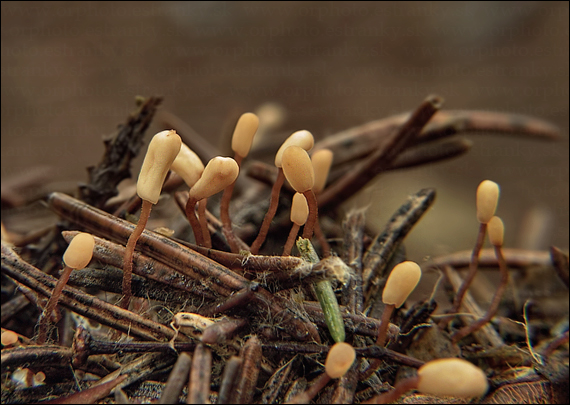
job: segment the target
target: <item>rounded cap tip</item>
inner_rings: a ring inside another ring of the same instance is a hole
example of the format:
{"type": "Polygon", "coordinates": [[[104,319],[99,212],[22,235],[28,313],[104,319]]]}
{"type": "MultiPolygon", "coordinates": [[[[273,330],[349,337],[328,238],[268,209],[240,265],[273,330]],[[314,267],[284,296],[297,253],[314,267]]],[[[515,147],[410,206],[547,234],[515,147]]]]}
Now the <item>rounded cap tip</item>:
{"type": "Polygon", "coordinates": [[[306,151],[302,148],[298,146],[290,146],[283,152],[282,168],[286,178],[294,189],[298,192],[303,193],[313,188],[315,179],[313,167],[310,159],[306,151]]]}
{"type": "Polygon", "coordinates": [[[95,241],[93,236],[88,233],[78,233],[71,241],[63,256],[63,262],[69,267],[78,270],[85,268],[91,260],[93,253],[95,241]]]}
{"type": "Polygon", "coordinates": [[[150,143],[142,165],[137,183],[137,193],[141,199],[151,202],[153,204],[157,204],[163,184],[169,169],[180,151],[182,142],[180,136],[173,130],[166,130],[158,133],[153,137],[150,143]]]}
{"type": "Polygon", "coordinates": [[[487,227],[489,238],[491,242],[494,246],[502,246],[504,241],[504,225],[502,219],[494,215],[488,222],[487,227]]]}
{"type": "Polygon", "coordinates": [[[236,154],[242,157],[246,157],[250,150],[254,137],[259,125],[259,118],[253,113],[249,112],[241,115],[237,123],[233,134],[231,147],[236,154]]]}
{"type": "Polygon", "coordinates": [[[298,146],[305,150],[305,151],[309,151],[314,145],[314,137],[309,131],[305,130],[297,131],[288,137],[283,143],[276,154],[275,159],[275,167],[282,168],[282,162],[283,154],[286,149],[291,146],[298,146]]]}
{"type": "Polygon", "coordinates": [[[180,150],[174,161],[172,162],[171,169],[181,177],[190,188],[196,183],[201,176],[204,170],[204,165],[198,155],[182,142],[180,150]]]}
{"type": "Polygon", "coordinates": [[[382,299],[385,304],[394,305],[397,309],[405,302],[409,295],[414,289],[418,283],[421,277],[421,268],[417,263],[410,261],[404,261],[393,268],[389,276],[383,291],[382,299]]]}
{"type": "Polygon", "coordinates": [[[489,180],[484,180],[478,185],[476,196],[477,218],[480,223],[487,224],[495,213],[498,202],[500,191],[499,184],[489,180]]]}
{"type": "Polygon", "coordinates": [[[314,170],[315,176],[315,183],[313,189],[314,193],[318,193],[322,192],[325,187],[328,175],[332,164],[333,158],[333,152],[329,149],[320,149],[312,154],[311,159],[314,170]]]}
{"type": "Polygon", "coordinates": [[[338,342],[333,345],[329,351],[325,363],[325,371],[330,378],[339,378],[345,374],[351,367],[356,357],[356,353],[354,349],[350,344],[343,342],[338,342]]]}
{"type": "Polygon", "coordinates": [[[446,359],[439,359],[428,362],[418,369],[418,391],[427,394],[442,396],[469,397],[479,397],[485,394],[488,389],[488,381],[483,371],[471,363],[465,360],[457,358],[450,358],[446,359]]]}
{"type": "Polygon", "coordinates": [[[211,159],[206,166],[201,177],[190,190],[190,196],[198,201],[211,196],[221,191],[231,184],[237,179],[239,172],[239,167],[237,163],[234,159],[227,157],[222,157],[218,156],[211,159]]]}
{"type": "Polygon", "coordinates": [[[304,195],[300,193],[295,193],[292,200],[291,213],[290,218],[292,222],[300,226],[304,225],[307,220],[309,211],[308,204],[306,199],[304,195]]]}

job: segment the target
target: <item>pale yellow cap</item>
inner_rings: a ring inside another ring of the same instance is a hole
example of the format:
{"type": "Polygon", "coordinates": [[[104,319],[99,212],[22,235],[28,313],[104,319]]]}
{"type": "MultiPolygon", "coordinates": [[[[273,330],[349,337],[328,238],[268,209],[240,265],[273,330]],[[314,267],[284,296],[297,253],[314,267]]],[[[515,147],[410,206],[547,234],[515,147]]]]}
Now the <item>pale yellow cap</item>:
{"type": "Polygon", "coordinates": [[[94,238],[90,233],[78,233],[71,241],[63,256],[63,262],[69,267],[77,270],[84,269],[91,260],[93,253],[95,243],[94,238]]]}
{"type": "Polygon", "coordinates": [[[330,378],[340,378],[350,369],[356,357],[356,353],[354,349],[350,344],[343,342],[338,342],[333,345],[329,351],[325,363],[325,371],[330,378]]]}
{"type": "Polygon", "coordinates": [[[476,196],[477,218],[480,223],[487,224],[495,213],[498,202],[500,191],[499,184],[489,180],[484,180],[478,185],[476,196]]]}
{"type": "Polygon", "coordinates": [[[231,147],[236,154],[242,157],[246,157],[250,150],[254,136],[259,126],[259,118],[253,113],[249,112],[241,115],[237,123],[233,134],[231,147]]]}
{"type": "Polygon", "coordinates": [[[181,139],[174,130],[167,130],[158,133],[154,136],[149,144],[140,172],[137,184],[137,193],[141,199],[151,202],[153,204],[157,204],[164,181],[173,161],[174,161],[181,148],[181,139]]]}
{"type": "Polygon", "coordinates": [[[314,193],[320,193],[325,187],[328,175],[332,164],[333,158],[333,152],[328,149],[321,149],[313,153],[311,157],[312,164],[314,169],[315,177],[315,183],[313,189],[314,193]]]}
{"type": "Polygon", "coordinates": [[[291,146],[296,146],[300,147],[306,151],[309,151],[314,145],[314,137],[309,131],[305,130],[297,131],[288,137],[283,143],[276,154],[275,159],[275,167],[282,168],[282,162],[283,154],[286,149],[291,146]]]}
{"type": "Polygon", "coordinates": [[[312,189],[314,185],[314,173],[312,163],[306,151],[302,148],[298,146],[290,146],[283,152],[282,168],[286,178],[294,189],[298,192],[302,193],[312,189]]]}
{"type": "Polygon", "coordinates": [[[198,155],[182,142],[180,150],[174,161],[172,162],[171,169],[181,177],[190,188],[196,183],[201,176],[204,170],[204,165],[198,155]]]}
{"type": "Polygon", "coordinates": [[[488,389],[488,381],[483,371],[471,363],[465,360],[457,358],[431,360],[418,369],[418,374],[419,380],[417,390],[425,394],[443,396],[466,397],[479,397],[485,394],[488,389]]]}
{"type": "Polygon", "coordinates": [[[502,219],[494,215],[489,221],[487,225],[487,229],[491,243],[495,246],[502,246],[504,239],[504,225],[502,219]]]}
{"type": "Polygon", "coordinates": [[[403,305],[409,295],[414,289],[418,283],[421,277],[421,268],[417,263],[410,261],[404,261],[393,268],[388,278],[383,291],[382,299],[385,304],[393,305],[397,308],[403,305]]]}
{"type": "Polygon", "coordinates": [[[220,157],[219,156],[211,159],[206,166],[201,177],[190,190],[189,195],[198,201],[211,196],[221,191],[231,184],[237,179],[239,172],[239,167],[237,163],[234,159],[227,157],[220,157]]]}
{"type": "Polygon", "coordinates": [[[307,201],[304,195],[300,193],[295,193],[292,200],[291,213],[290,218],[292,222],[300,226],[304,225],[308,217],[309,210],[308,206],[307,201]]]}

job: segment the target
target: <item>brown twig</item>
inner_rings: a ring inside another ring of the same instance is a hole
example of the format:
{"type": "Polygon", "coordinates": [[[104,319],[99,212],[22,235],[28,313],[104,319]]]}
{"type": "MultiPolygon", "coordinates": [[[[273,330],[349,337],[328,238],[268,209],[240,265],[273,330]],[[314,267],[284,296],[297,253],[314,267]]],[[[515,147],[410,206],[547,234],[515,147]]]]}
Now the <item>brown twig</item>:
{"type": "Polygon", "coordinates": [[[143,137],[155,114],[157,108],[162,101],[161,97],[152,96],[139,102],[139,109],[129,116],[125,124],[120,126],[116,134],[104,140],[105,148],[105,153],[101,162],[96,166],[88,167],[89,183],[79,186],[80,199],[95,207],[101,208],[109,198],[117,195],[117,185],[123,180],[131,177],[130,169],[131,161],[136,157],[142,146],[143,137]]]}
{"type": "MultiPolygon", "coordinates": [[[[201,279],[205,278],[204,282],[217,292],[225,296],[230,295],[232,291],[240,290],[249,286],[250,281],[226,268],[218,263],[163,236],[150,231],[145,230],[141,236],[137,245],[141,251],[151,257],[175,268],[180,272],[194,279],[201,279]]],[[[76,221],[86,228],[107,238],[123,243],[128,237],[134,226],[129,223],[87,205],[61,193],[52,193],[48,199],[48,204],[54,211],[72,222],[76,221]]],[[[283,299],[273,295],[262,287],[255,292],[253,302],[257,304],[262,311],[268,310],[283,317],[283,323],[289,325],[288,332],[297,339],[303,340],[312,339],[316,341],[320,341],[318,332],[314,326],[300,314],[296,314],[289,309],[283,299]]]]}
{"type": "Polygon", "coordinates": [[[430,96],[419,106],[405,123],[398,129],[384,146],[376,149],[372,154],[348,173],[321,193],[318,198],[318,203],[320,208],[337,205],[351,196],[358,191],[377,175],[386,170],[403,150],[408,147],[415,137],[419,134],[421,130],[431,118],[441,107],[443,100],[437,96],[430,96]]]}

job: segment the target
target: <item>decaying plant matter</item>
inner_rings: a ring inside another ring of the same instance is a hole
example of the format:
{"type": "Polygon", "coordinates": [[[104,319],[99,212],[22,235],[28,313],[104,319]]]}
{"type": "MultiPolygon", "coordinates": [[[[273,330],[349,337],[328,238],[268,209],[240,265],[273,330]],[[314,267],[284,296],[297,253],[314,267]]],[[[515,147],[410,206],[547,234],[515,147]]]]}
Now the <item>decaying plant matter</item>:
{"type": "MultiPolygon", "coordinates": [[[[365,210],[355,210],[339,218],[336,209],[381,172],[432,163],[466,153],[471,143],[455,135],[473,132],[509,133],[544,140],[557,140],[560,132],[548,123],[529,117],[477,111],[441,111],[443,99],[430,95],[413,112],[368,123],[316,142],[309,155],[324,151],[329,178],[305,179],[309,146],[284,148],[286,168],[246,160],[247,152],[235,150],[248,192],[234,178],[215,191],[225,189],[221,216],[218,198],[209,198],[207,205],[183,189],[183,180],[173,172],[166,178],[160,204],[172,207],[152,213],[178,231],[144,229],[136,243],[136,250],[127,256],[132,269],[131,307],[121,306],[125,246],[135,227],[132,220],[142,201],[136,194],[113,200],[119,183],[130,175],[131,161],[141,149],[143,136],[161,99],[139,99],[138,109],[112,138],[105,140],[106,152],[99,166],[89,168],[89,183],[80,186],[77,198],[58,192],[46,196],[46,206],[58,216],[59,223],[23,236],[2,232],[2,403],[28,403],[51,399],[73,402],[135,403],[141,401],[216,403],[275,403],[315,401],[321,403],[382,403],[404,397],[408,403],[455,401],[510,403],[527,402],[565,403],[568,396],[568,313],[544,316],[537,329],[527,313],[532,302],[517,294],[515,274],[550,270],[553,286],[568,294],[568,254],[554,246],[549,253],[512,249],[502,239],[502,222],[492,213],[485,220],[494,250],[483,249],[484,231],[474,251],[434,258],[418,265],[407,261],[402,241],[434,203],[437,190],[425,188],[408,197],[379,234],[371,236],[365,226],[365,210]],[[44,316],[54,324],[46,338],[45,326],[38,341],[38,321],[56,285],[63,252],[79,231],[94,234],[93,260],[88,268],[72,272],[57,301],[44,316]],[[502,276],[486,302],[473,298],[474,283],[460,271],[470,267],[470,275],[485,268],[502,276]],[[405,302],[420,276],[437,271],[442,275],[436,285],[414,303],[405,302]],[[308,204],[298,213],[275,216],[276,204],[290,204],[295,188],[308,204]],[[186,218],[197,202],[201,223],[193,223],[196,245],[186,218]],[[266,221],[269,185],[278,191],[287,176],[294,185],[284,184],[279,200],[275,191],[266,221]],[[306,220],[309,225],[294,249],[293,238],[306,220]],[[393,276],[408,267],[414,280],[393,276]],[[466,388],[464,379],[476,379],[478,384],[466,388]],[[340,237],[341,243],[328,244],[327,238],[340,237]],[[433,395],[450,395],[444,401],[433,395]]],[[[217,155],[214,148],[190,135],[180,121],[168,114],[184,143],[204,162],[217,155]]],[[[256,133],[257,116],[247,134],[256,133]]]]}

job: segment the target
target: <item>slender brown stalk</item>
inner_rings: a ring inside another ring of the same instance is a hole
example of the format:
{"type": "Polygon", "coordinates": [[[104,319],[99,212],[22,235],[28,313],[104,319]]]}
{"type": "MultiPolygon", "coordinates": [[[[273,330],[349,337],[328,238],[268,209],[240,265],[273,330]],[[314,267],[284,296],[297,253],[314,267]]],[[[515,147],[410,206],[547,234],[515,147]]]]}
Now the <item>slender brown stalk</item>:
{"type": "MultiPolygon", "coordinates": [[[[480,225],[476,243],[471,256],[468,272],[463,282],[457,292],[451,308],[446,312],[453,314],[459,312],[464,296],[475,276],[478,268],[479,256],[485,239],[487,227],[487,223],[481,223],[480,225]]],[[[453,317],[453,316],[442,318],[439,323],[439,328],[444,328],[453,317]]]]}
{"type": "Polygon", "coordinates": [[[212,246],[210,233],[208,227],[208,223],[207,219],[206,214],[207,199],[205,198],[198,202],[198,216],[202,235],[203,241],[203,246],[207,248],[211,248],[212,246]]]}
{"type": "Polygon", "coordinates": [[[185,208],[187,218],[191,226],[196,240],[196,244],[200,246],[204,246],[204,242],[201,224],[200,223],[196,215],[195,211],[197,200],[191,197],[190,196],[186,204],[186,210],[185,208]]]}
{"type": "Polygon", "coordinates": [[[303,238],[311,240],[318,220],[318,208],[317,199],[313,190],[308,190],[303,193],[306,199],[309,209],[309,214],[305,225],[303,231],[303,238]]]}
{"type": "Polygon", "coordinates": [[[366,404],[386,404],[395,402],[399,398],[404,394],[409,391],[416,388],[419,380],[418,376],[413,376],[400,381],[395,385],[393,389],[387,392],[374,397],[363,403],[366,404]]]}
{"type": "Polygon", "coordinates": [[[143,200],[141,214],[136,227],[129,238],[126,246],[125,255],[123,266],[124,275],[123,276],[123,296],[120,305],[123,309],[128,309],[132,294],[131,290],[132,276],[132,259],[137,241],[141,235],[145,228],[153,205],[150,201],[143,200]]]}
{"type": "MultiPolygon", "coordinates": [[[[376,345],[380,347],[384,347],[387,335],[389,325],[389,321],[395,308],[395,306],[391,304],[386,304],[383,312],[381,322],[378,329],[378,334],[377,338],[376,345]]],[[[363,381],[369,378],[372,373],[375,372],[382,363],[383,359],[373,359],[370,364],[367,370],[363,372],[360,378],[363,381]]]]}
{"type": "Polygon", "coordinates": [[[39,323],[39,332],[37,340],[37,344],[40,345],[44,344],[47,338],[48,329],[50,316],[56,307],[64,287],[66,285],[73,270],[70,266],[65,266],[62,274],[58,281],[48,302],[44,310],[41,315],[39,323]]]}
{"type": "Polygon", "coordinates": [[[331,248],[321,228],[319,221],[318,220],[315,224],[314,232],[321,246],[322,253],[322,257],[325,258],[331,256],[331,248]]]}
{"type": "Polygon", "coordinates": [[[300,404],[309,403],[316,395],[320,390],[326,386],[331,379],[326,372],[317,377],[316,379],[309,389],[308,389],[302,393],[297,395],[287,402],[289,404],[300,404]]]}
{"type": "Polygon", "coordinates": [[[283,256],[290,256],[292,249],[293,246],[295,242],[298,232],[300,228],[300,225],[293,223],[292,227],[291,229],[283,251],[283,256]]]}
{"type": "MultiPolygon", "coordinates": [[[[220,204],[220,218],[222,222],[223,226],[223,232],[229,245],[232,252],[237,254],[239,251],[239,246],[234,233],[233,233],[231,220],[229,212],[229,207],[235,184],[235,182],[231,184],[224,190],[220,204]]],[[[234,159],[237,163],[239,168],[244,158],[236,153],[234,159]]]]}
{"type": "Polygon", "coordinates": [[[508,268],[500,246],[495,246],[495,252],[498,260],[501,277],[498,287],[493,297],[491,304],[483,317],[471,324],[462,328],[452,335],[452,342],[456,343],[473,332],[478,330],[491,320],[498,311],[500,302],[505,291],[508,285],[509,275],[508,268]]]}
{"type": "Polygon", "coordinates": [[[265,216],[260,229],[257,237],[251,246],[251,253],[255,255],[258,253],[261,247],[267,236],[271,223],[271,222],[274,217],[278,207],[280,190],[284,182],[285,178],[283,170],[280,167],[277,178],[272,188],[271,195],[270,204],[267,212],[265,216]]]}

